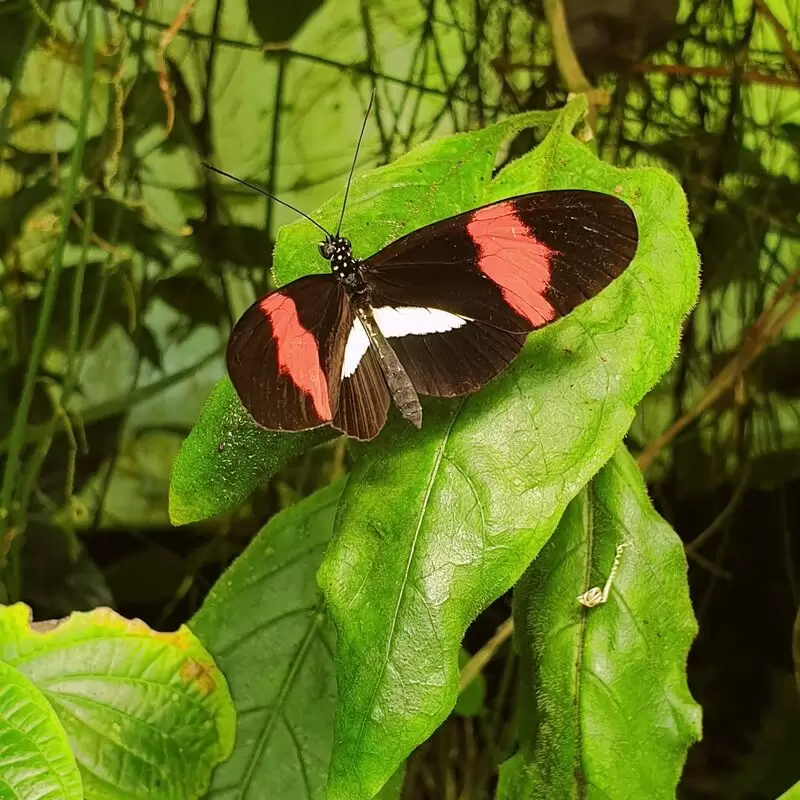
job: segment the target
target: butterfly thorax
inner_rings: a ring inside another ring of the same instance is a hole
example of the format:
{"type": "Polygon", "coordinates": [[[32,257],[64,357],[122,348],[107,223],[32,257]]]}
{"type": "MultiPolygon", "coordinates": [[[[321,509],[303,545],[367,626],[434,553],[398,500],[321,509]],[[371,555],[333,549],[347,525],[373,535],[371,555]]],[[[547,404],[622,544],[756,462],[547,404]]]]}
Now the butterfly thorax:
{"type": "Polygon", "coordinates": [[[348,291],[352,298],[356,299],[366,294],[368,289],[361,273],[361,267],[362,261],[353,256],[351,243],[348,239],[338,236],[334,236],[320,243],[319,250],[322,257],[329,261],[333,275],[348,291]]]}

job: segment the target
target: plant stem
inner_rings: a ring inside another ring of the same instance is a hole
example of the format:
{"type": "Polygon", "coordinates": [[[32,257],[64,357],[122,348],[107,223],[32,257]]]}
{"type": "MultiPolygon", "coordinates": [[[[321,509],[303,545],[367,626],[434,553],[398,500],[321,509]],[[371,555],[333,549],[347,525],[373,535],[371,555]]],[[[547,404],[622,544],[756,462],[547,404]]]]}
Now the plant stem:
{"type": "MultiPolygon", "coordinates": [[[[0,544],[5,541],[8,530],[9,514],[17,478],[19,474],[28,416],[40,363],[44,350],[58,292],[58,286],[70,221],[78,186],[78,178],[81,173],[92,93],[95,31],[94,0],[88,0],[84,6],[86,25],[83,54],[83,93],[74,149],[71,157],[69,174],[66,181],[61,218],[61,229],[53,255],[52,264],[45,283],[41,308],[29,357],[24,381],[9,437],[9,447],[5,472],[0,490],[0,544]]],[[[18,558],[21,541],[18,533],[8,550],[8,558],[0,561],[0,568],[7,569],[10,561],[12,574],[17,569],[14,565],[18,558]]]]}
{"type": "Polygon", "coordinates": [[[593,88],[585,74],[574,50],[567,22],[565,10],[562,0],[545,0],[544,7],[545,16],[552,35],[553,54],[559,71],[569,92],[577,94],[590,92],[593,88]]]}
{"type": "Polygon", "coordinates": [[[513,618],[509,617],[497,630],[491,638],[465,665],[461,672],[458,690],[459,694],[464,691],[481,672],[485,666],[493,657],[499,648],[509,639],[513,632],[513,618]]]}
{"type": "Polygon", "coordinates": [[[800,266],[779,285],[779,287],[752,328],[746,332],[741,348],[709,385],[703,394],[691,408],[683,414],[666,430],[647,445],[636,459],[642,473],[649,467],[664,447],[671,443],[675,437],[710,408],[729,391],[764,350],[769,346],[800,311],[800,295],[793,295],[792,291],[800,279],[800,266]],[[788,307],[781,302],[785,299],[789,299],[788,307]]]}

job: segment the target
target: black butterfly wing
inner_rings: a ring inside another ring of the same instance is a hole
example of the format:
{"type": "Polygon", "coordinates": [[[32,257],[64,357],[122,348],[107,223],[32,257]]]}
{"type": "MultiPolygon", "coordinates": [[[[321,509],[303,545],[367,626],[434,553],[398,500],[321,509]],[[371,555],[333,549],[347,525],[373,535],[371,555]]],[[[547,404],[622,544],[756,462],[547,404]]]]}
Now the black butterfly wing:
{"type": "Polygon", "coordinates": [[[633,212],[627,204],[612,195],[587,190],[558,190],[530,194],[504,200],[438,222],[403,236],[365,261],[364,276],[379,298],[398,306],[416,306],[438,308],[514,332],[531,331],[569,313],[578,305],[597,294],[626,269],[635,255],[639,232],[633,212]]]}
{"type": "Polygon", "coordinates": [[[293,431],[310,429],[332,422],[339,407],[342,368],[347,335],[352,323],[352,311],[346,292],[331,275],[315,275],[302,278],[268,294],[252,305],[234,326],[227,346],[227,365],[230,378],[243,404],[256,423],[267,429],[293,431]]]}
{"type": "Polygon", "coordinates": [[[630,208],[615,196],[583,190],[564,190],[532,194],[500,201],[426,227],[402,237],[366,261],[363,271],[378,323],[396,351],[419,393],[450,397],[474,392],[496,375],[519,353],[527,332],[555,321],[598,293],[625,270],[635,254],[638,238],[636,220],[630,208]],[[407,317],[401,324],[398,313],[407,317]]]}
{"type": "Polygon", "coordinates": [[[338,409],[331,426],[349,436],[363,441],[374,438],[385,424],[390,403],[390,395],[376,356],[372,350],[367,348],[352,374],[343,374],[338,409]]]}
{"type": "Polygon", "coordinates": [[[411,335],[388,339],[419,394],[441,397],[451,397],[469,394],[477,391],[507,367],[524,345],[526,334],[508,332],[482,322],[474,322],[448,332],[423,335],[411,335]]]}

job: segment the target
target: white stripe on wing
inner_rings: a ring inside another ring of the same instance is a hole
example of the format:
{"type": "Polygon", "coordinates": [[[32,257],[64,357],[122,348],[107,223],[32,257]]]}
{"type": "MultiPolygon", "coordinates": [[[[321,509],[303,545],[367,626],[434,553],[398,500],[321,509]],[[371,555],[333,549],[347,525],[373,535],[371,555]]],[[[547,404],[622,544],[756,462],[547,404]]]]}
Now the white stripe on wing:
{"type": "MultiPolygon", "coordinates": [[[[379,328],[387,339],[411,335],[420,335],[445,332],[466,325],[469,319],[439,309],[423,307],[394,307],[387,306],[372,309],[379,328]]],[[[360,320],[354,317],[353,325],[346,344],[342,374],[343,379],[353,375],[369,346],[368,337],[360,320]]]]}

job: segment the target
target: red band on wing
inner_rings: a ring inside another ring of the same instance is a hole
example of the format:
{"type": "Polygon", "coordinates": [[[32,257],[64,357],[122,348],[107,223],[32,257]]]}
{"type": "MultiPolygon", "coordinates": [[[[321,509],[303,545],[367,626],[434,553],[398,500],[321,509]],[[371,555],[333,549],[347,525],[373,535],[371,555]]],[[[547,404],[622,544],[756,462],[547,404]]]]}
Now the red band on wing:
{"type": "Polygon", "coordinates": [[[288,375],[298,388],[310,396],[316,413],[321,420],[331,420],[333,416],[330,404],[328,384],[326,376],[321,366],[319,349],[317,340],[300,322],[294,301],[289,297],[278,292],[269,295],[262,300],[259,307],[269,319],[275,340],[278,365],[282,374],[288,375]]]}
{"type": "Polygon", "coordinates": [[[500,287],[505,300],[516,312],[529,321],[536,327],[540,327],[551,321],[558,315],[545,296],[551,280],[550,262],[554,251],[538,240],[516,213],[513,203],[508,201],[476,210],[467,225],[467,230],[479,251],[479,269],[500,287]]]}

